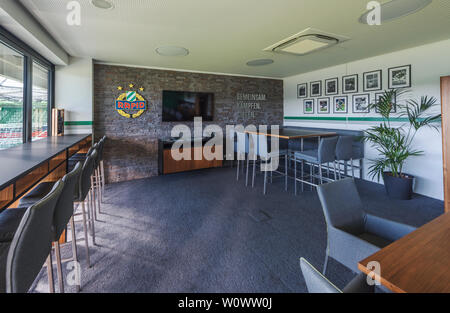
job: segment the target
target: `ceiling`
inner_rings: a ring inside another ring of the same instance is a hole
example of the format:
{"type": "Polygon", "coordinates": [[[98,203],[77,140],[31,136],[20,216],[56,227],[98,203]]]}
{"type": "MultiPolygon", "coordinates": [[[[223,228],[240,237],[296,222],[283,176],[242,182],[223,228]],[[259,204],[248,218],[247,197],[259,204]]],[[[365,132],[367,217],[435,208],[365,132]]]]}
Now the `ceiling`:
{"type": "Polygon", "coordinates": [[[185,70],[282,78],[360,59],[450,38],[450,0],[435,0],[422,11],[379,26],[370,26],[361,24],[357,21],[364,11],[369,0],[141,0],[111,0],[116,7],[112,10],[101,10],[92,6],[89,0],[77,0],[81,5],[81,26],[69,26],[66,22],[68,0],[19,0],[26,7],[70,55],[77,57],[90,57],[100,62],[185,70]],[[350,40],[336,46],[305,56],[282,55],[263,51],[266,47],[310,27],[348,37],[350,40]],[[165,45],[183,46],[191,51],[187,57],[164,57],[157,54],[154,49],[165,45]],[[250,67],[246,65],[247,61],[261,58],[273,58],[275,63],[260,67],[250,67]]]}

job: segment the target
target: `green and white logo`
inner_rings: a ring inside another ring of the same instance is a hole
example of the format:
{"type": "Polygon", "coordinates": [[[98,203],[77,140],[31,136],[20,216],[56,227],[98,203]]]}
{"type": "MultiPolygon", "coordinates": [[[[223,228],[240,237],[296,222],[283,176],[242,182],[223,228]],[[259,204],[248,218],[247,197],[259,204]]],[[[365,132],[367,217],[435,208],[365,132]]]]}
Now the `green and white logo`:
{"type": "Polygon", "coordinates": [[[127,101],[136,101],[136,92],[134,91],[128,91],[126,97],[127,101]]]}

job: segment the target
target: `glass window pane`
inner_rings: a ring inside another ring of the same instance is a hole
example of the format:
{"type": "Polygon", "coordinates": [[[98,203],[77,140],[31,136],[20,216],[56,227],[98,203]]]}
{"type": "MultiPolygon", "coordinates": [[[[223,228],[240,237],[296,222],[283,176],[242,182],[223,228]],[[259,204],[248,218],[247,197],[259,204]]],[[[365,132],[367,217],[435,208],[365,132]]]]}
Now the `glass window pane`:
{"type": "Polygon", "coordinates": [[[34,62],[33,65],[33,73],[32,106],[32,139],[33,141],[47,137],[48,125],[48,93],[49,73],[48,69],[34,62]]]}
{"type": "Polygon", "coordinates": [[[23,143],[23,90],[24,86],[23,81],[23,73],[24,59],[22,55],[1,43],[0,44],[0,150],[6,149],[23,143]]]}

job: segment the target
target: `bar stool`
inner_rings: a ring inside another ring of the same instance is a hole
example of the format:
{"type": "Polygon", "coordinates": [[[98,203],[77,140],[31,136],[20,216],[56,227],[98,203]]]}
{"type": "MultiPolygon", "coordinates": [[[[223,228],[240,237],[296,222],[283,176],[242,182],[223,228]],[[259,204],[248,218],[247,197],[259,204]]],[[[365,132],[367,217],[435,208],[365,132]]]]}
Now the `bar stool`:
{"type": "Polygon", "coordinates": [[[352,177],[354,177],[353,156],[353,145],[354,137],[352,136],[340,136],[337,143],[336,148],[336,159],[338,167],[339,179],[341,179],[341,165],[340,161],[344,161],[344,176],[347,176],[347,162],[350,161],[352,173],[352,177]]]}
{"type": "Polygon", "coordinates": [[[6,262],[6,271],[4,268],[0,269],[1,274],[6,273],[6,292],[11,293],[26,293],[29,289],[39,273],[47,259],[47,269],[49,276],[49,285],[52,290],[53,280],[51,255],[53,232],[53,220],[56,204],[62,192],[64,185],[63,181],[58,181],[48,195],[28,208],[23,216],[10,245],[6,262]]]}
{"type": "MultiPolygon", "coordinates": [[[[278,158],[283,157],[285,160],[285,172],[283,175],[285,178],[285,189],[287,192],[288,186],[288,163],[289,157],[288,150],[285,149],[276,151],[268,152],[268,140],[266,135],[251,134],[253,145],[252,153],[250,153],[253,160],[253,166],[252,187],[254,187],[255,177],[256,173],[255,169],[256,169],[257,158],[259,157],[261,162],[259,166],[265,166],[264,177],[264,187],[263,192],[265,196],[267,189],[267,175],[270,162],[272,162],[274,158],[278,158]]],[[[277,171],[277,169],[270,168],[271,180],[273,176],[273,172],[276,172],[282,174],[281,172],[277,171]]],[[[248,170],[248,164],[247,166],[247,172],[248,170]]]]}
{"type": "MultiPolygon", "coordinates": [[[[324,179],[323,176],[322,165],[326,163],[333,163],[334,167],[334,179],[336,180],[337,177],[336,172],[336,165],[335,161],[336,157],[336,148],[338,137],[333,137],[329,138],[325,138],[321,139],[318,149],[314,150],[298,151],[294,153],[295,169],[294,168],[295,176],[295,193],[297,196],[297,181],[302,182],[302,192],[304,189],[303,184],[306,183],[310,185],[312,191],[312,186],[318,186],[312,181],[315,176],[313,168],[317,165],[319,169],[319,174],[320,184],[322,184],[324,179]],[[305,163],[309,164],[310,170],[310,182],[304,181],[304,165],[305,163]],[[301,161],[301,179],[297,179],[297,163],[301,161]]],[[[326,180],[331,181],[331,180],[328,176],[326,180]]]]}
{"type": "MultiPolygon", "coordinates": [[[[236,178],[237,182],[239,180],[240,166],[240,161],[243,161],[242,171],[244,171],[245,163],[246,158],[248,157],[249,149],[249,145],[248,134],[244,132],[239,132],[238,130],[237,135],[237,147],[236,151],[237,155],[237,171],[236,178]]],[[[246,186],[248,183],[248,178],[246,181],[246,186]]],[[[247,165],[247,172],[248,170],[248,163],[247,165]]]]}

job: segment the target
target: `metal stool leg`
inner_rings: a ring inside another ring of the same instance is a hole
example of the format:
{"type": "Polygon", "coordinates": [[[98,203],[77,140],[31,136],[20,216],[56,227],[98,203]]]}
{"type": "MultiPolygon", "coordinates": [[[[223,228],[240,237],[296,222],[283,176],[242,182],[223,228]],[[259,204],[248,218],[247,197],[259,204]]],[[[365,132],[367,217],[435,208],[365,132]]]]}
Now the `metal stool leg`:
{"type": "Polygon", "coordinates": [[[266,170],[264,172],[264,195],[266,195],[267,185],[267,167],[266,170]]]}
{"type": "Polygon", "coordinates": [[[90,260],[89,248],[88,231],[88,226],[87,222],[86,213],[85,202],[83,201],[81,202],[82,210],[83,228],[84,231],[86,255],[87,265],[89,269],[91,267],[90,260]]]}
{"type": "Polygon", "coordinates": [[[247,156],[247,161],[246,176],[246,186],[248,186],[248,182],[249,168],[250,158],[251,157],[247,156]]]}
{"type": "Polygon", "coordinates": [[[239,178],[239,173],[240,161],[240,157],[238,154],[237,165],[237,170],[236,179],[238,182],[239,178]]]}
{"type": "Polygon", "coordinates": [[[255,179],[256,170],[255,172],[256,166],[256,158],[254,158],[253,163],[253,169],[252,184],[252,188],[254,187],[255,179]]]}
{"type": "Polygon", "coordinates": [[[49,286],[49,291],[50,293],[54,293],[54,287],[53,270],[52,258],[51,253],[52,253],[50,250],[50,253],[47,259],[47,271],[49,286]]]}
{"type": "Polygon", "coordinates": [[[322,169],[322,165],[320,164],[318,165],[319,169],[320,183],[321,184],[323,184],[323,178],[322,174],[323,176],[322,169]]]}
{"type": "Polygon", "coordinates": [[[304,181],[303,183],[304,177],[304,160],[301,160],[301,181],[302,179],[301,188],[302,192],[304,192],[304,181]]]}
{"type": "Polygon", "coordinates": [[[310,189],[312,192],[313,188],[312,186],[313,182],[313,165],[314,164],[310,163],[310,183],[311,181],[310,189]]]}
{"type": "Polygon", "coordinates": [[[296,196],[297,194],[297,161],[295,158],[294,163],[294,187],[295,191],[294,192],[296,196]]]}
{"type": "Polygon", "coordinates": [[[333,162],[334,170],[334,179],[337,180],[336,164],[336,161],[333,162]]]}
{"type": "Polygon", "coordinates": [[[72,244],[72,252],[75,269],[76,288],[76,292],[79,292],[81,288],[81,282],[79,264],[77,251],[76,240],[76,233],[75,228],[74,217],[72,216],[69,223],[70,223],[72,237],[72,241],[71,246],[72,244]]]}
{"type": "Polygon", "coordinates": [[[285,156],[285,191],[288,191],[288,163],[289,161],[287,153],[285,156]]]}
{"type": "Polygon", "coordinates": [[[354,178],[354,172],[353,159],[351,158],[350,160],[351,164],[352,178],[354,178]]]}
{"type": "Polygon", "coordinates": [[[57,269],[58,282],[59,290],[60,293],[64,293],[64,282],[62,270],[62,264],[61,259],[60,246],[59,241],[55,241],[54,244],[55,248],[55,252],[57,269]]]}

